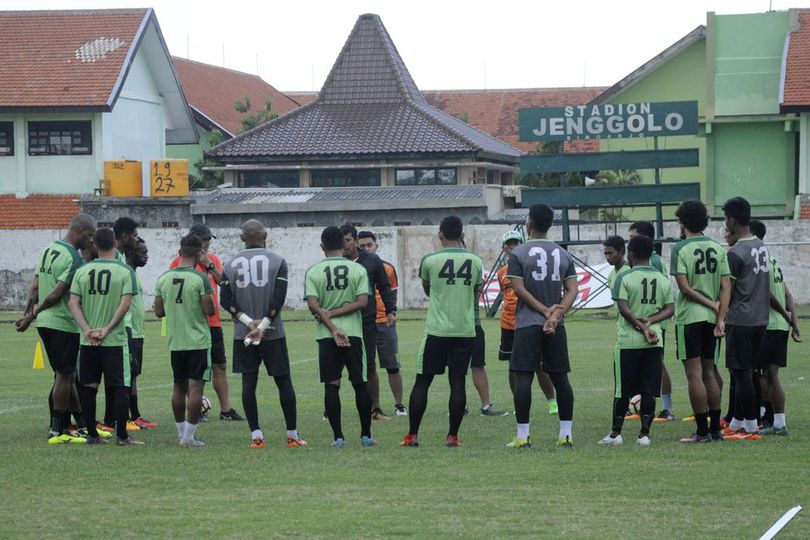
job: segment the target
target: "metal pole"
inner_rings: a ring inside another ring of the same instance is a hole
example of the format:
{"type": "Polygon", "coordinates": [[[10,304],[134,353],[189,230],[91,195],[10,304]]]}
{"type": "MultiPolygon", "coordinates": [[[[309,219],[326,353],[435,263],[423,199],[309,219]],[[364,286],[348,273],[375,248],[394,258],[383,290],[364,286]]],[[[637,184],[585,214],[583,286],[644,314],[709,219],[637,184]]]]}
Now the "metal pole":
{"type": "MultiPolygon", "coordinates": [[[[658,238],[663,238],[664,233],[663,228],[663,222],[662,205],[660,202],[656,204],[656,212],[657,232],[658,238]]],[[[661,185],[660,173],[660,169],[656,167],[654,171],[655,177],[655,185],[661,185]]],[[[654,137],[654,150],[659,150],[658,141],[658,137],[654,137]]]]}

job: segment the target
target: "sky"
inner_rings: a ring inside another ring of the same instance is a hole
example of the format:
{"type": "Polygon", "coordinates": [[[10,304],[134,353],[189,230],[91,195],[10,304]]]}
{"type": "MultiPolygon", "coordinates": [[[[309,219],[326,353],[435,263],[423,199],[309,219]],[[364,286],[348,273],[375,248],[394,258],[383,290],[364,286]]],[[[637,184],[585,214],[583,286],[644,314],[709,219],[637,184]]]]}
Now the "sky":
{"type": "Polygon", "coordinates": [[[610,86],[706,21],[706,13],[754,13],[810,6],[810,0],[705,0],[568,0],[557,2],[542,0],[459,0],[312,0],[305,2],[195,0],[153,0],[149,5],[140,0],[0,0],[0,9],[73,9],[127,7],[153,7],[172,55],[259,75],[281,91],[318,91],[359,15],[369,13],[379,14],[418,87],[424,90],[610,86]]]}

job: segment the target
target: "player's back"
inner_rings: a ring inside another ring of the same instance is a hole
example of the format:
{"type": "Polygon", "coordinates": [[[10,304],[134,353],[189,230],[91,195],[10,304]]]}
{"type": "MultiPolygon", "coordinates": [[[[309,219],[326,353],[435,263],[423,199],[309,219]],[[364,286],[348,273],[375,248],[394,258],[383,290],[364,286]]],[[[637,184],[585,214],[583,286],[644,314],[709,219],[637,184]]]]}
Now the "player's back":
{"type": "Polygon", "coordinates": [[[770,258],[768,250],[765,244],[754,236],[740,240],[728,250],[728,258],[729,268],[733,279],[730,304],[726,322],[731,325],[746,326],[764,326],[768,324],[770,304],[770,283],[769,268],[770,258]]]}
{"type": "MultiPolygon", "coordinates": [[[[728,260],[725,248],[712,239],[702,235],[681,240],[671,247],[670,274],[674,276],[684,275],[690,287],[711,300],[715,301],[719,299],[721,279],[729,275],[728,260]]],[[[679,294],[676,303],[676,314],[675,319],[678,324],[688,324],[698,322],[716,322],[716,313],[707,307],[692,301],[684,294],[679,294]]]]}
{"type": "Polygon", "coordinates": [[[476,288],[482,283],[483,265],[482,260],[475,254],[461,248],[447,248],[427,255],[421,261],[419,273],[421,279],[430,282],[429,305],[425,328],[425,332],[430,335],[445,337],[474,337],[477,301],[476,288]]]}
{"type": "MultiPolygon", "coordinates": [[[[280,255],[266,248],[248,248],[239,252],[225,264],[224,268],[232,295],[240,309],[253,319],[260,319],[267,315],[275,293],[277,279],[287,280],[287,263],[280,255]]],[[[279,339],[284,337],[284,329],[280,311],[273,320],[273,329],[267,329],[266,339],[279,339]]],[[[247,328],[243,323],[236,321],[234,332],[234,340],[242,340],[247,334],[247,328]]]]}
{"type": "MultiPolygon", "coordinates": [[[[84,262],[74,246],[61,240],[49,244],[43,251],[35,270],[38,283],[38,303],[41,304],[45,299],[56,287],[60,280],[70,287],[76,271],[84,262]]],[[[37,326],[73,332],[78,332],[78,328],[70,313],[68,306],[69,291],[56,305],[41,312],[37,318],[37,326]]]]}
{"type": "MultiPolygon", "coordinates": [[[[631,312],[638,318],[649,317],[659,312],[666,305],[672,302],[672,287],[669,278],[651,265],[635,266],[630,270],[622,273],[617,276],[612,293],[613,301],[625,300],[631,312]]],[[[618,343],[621,348],[638,348],[651,346],[646,342],[643,334],[634,329],[631,325],[620,313],[617,324],[618,343]]],[[[661,339],[661,323],[657,323],[650,326],[661,339]]],[[[658,346],[663,346],[663,341],[659,341],[658,346]]]]}
{"type": "MultiPolygon", "coordinates": [[[[770,291],[779,303],[787,310],[786,299],[786,289],[784,281],[784,276],[781,267],[776,259],[772,257],[770,259],[770,291]]],[[[782,315],[778,313],[774,308],[769,309],[769,320],[767,330],[773,330],[790,331],[791,327],[782,315]]]]}
{"type": "MultiPolygon", "coordinates": [[[[137,283],[134,271],[128,266],[115,259],[100,258],[86,263],[76,271],[71,287],[71,295],[81,296],[82,311],[89,326],[94,329],[106,326],[112,319],[124,295],[138,295],[137,283]]],[[[122,320],[103,341],[101,346],[116,346],[125,344],[127,338],[122,320]]],[[[84,345],[88,344],[83,334],[80,341],[84,345]]]]}
{"type": "MultiPolygon", "coordinates": [[[[374,298],[370,294],[368,275],[364,266],[342,257],[327,257],[307,270],[305,278],[305,299],[311,296],[317,298],[320,306],[326,310],[332,310],[352,303],[362,294],[369,296],[368,302],[373,302],[374,298]]],[[[362,310],[357,310],[351,313],[331,319],[334,325],[350,336],[362,337],[362,310]]],[[[318,323],[317,339],[331,338],[331,332],[323,325],[318,323]]]]}
{"type": "Polygon", "coordinates": [[[212,292],[208,277],[195,269],[188,267],[181,266],[170,270],[161,275],[156,284],[156,295],[162,298],[166,321],[169,349],[173,351],[205,349],[211,347],[211,335],[206,314],[203,309],[201,297],[212,292]]]}

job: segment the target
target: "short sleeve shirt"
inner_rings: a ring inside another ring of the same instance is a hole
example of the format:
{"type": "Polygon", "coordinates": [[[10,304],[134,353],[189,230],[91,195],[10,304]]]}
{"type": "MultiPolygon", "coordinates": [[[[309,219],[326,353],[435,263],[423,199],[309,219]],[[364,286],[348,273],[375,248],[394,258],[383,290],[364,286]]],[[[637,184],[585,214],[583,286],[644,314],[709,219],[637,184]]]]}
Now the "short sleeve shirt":
{"type": "MultiPolygon", "coordinates": [[[[781,305],[786,308],[786,291],[783,273],[779,264],[774,257],[770,257],[770,291],[781,305]]],[[[769,320],[767,328],[769,330],[791,331],[791,326],[782,315],[778,313],[774,308],[769,309],[769,320]]]]}
{"type": "MultiPolygon", "coordinates": [[[[241,251],[225,264],[221,286],[228,287],[237,306],[252,319],[262,319],[270,310],[278,280],[287,281],[288,277],[287,263],[281,256],[270,250],[263,248],[248,248],[241,251]]],[[[281,312],[273,319],[273,329],[265,331],[264,340],[275,340],[285,337],[281,312]]],[[[233,339],[242,341],[247,336],[248,328],[236,318],[233,339]]]]}
{"type": "MultiPolygon", "coordinates": [[[[532,239],[514,248],[509,258],[507,276],[511,278],[517,277],[523,279],[524,286],[529,293],[544,305],[549,307],[560,302],[563,296],[564,282],[570,279],[577,279],[575,266],[572,256],[563,248],[554,242],[544,239],[532,239]]],[[[542,326],[546,320],[542,314],[533,310],[518,299],[516,325],[517,329],[533,326],[542,326]]],[[[560,325],[565,323],[561,320],[560,325]]]]}
{"type": "Polygon", "coordinates": [[[446,248],[427,255],[420,262],[419,275],[422,280],[430,283],[429,304],[425,327],[425,334],[440,337],[475,337],[477,298],[476,289],[483,281],[483,262],[478,256],[464,249],[458,248],[446,248]]]}
{"type": "MultiPolygon", "coordinates": [[[[76,272],[70,289],[71,295],[81,297],[81,309],[90,328],[97,329],[108,325],[112,319],[121,302],[122,297],[127,295],[134,296],[138,294],[137,280],[134,271],[128,266],[115,259],[96,259],[81,266],[76,272]]],[[[122,319],[102,341],[101,346],[115,347],[125,345],[127,341],[125,326],[122,319]]],[[[91,345],[82,333],[80,344],[85,345],[91,345]]]]}
{"type": "Polygon", "coordinates": [[[767,248],[763,242],[755,237],[738,240],[728,251],[728,260],[732,281],[731,301],[726,319],[726,324],[741,326],[767,326],[769,320],[770,300],[770,256],[767,248]]]}
{"type": "MultiPolygon", "coordinates": [[[[385,305],[380,294],[379,290],[375,288],[376,314],[376,323],[387,323],[387,317],[385,305]]],[[[393,265],[386,261],[382,261],[391,287],[392,294],[393,293],[398,290],[398,279],[396,271],[393,265]]]]}
{"type": "MultiPolygon", "coordinates": [[[[364,295],[369,296],[370,290],[367,270],[362,265],[342,257],[327,257],[307,270],[305,277],[305,298],[312,297],[316,298],[320,306],[327,310],[333,310],[355,302],[358,297],[364,295]]],[[[362,310],[357,310],[351,313],[341,316],[332,318],[332,323],[350,337],[362,337],[363,333],[362,316],[362,310]]],[[[332,334],[324,324],[317,323],[316,339],[332,339],[332,334]]]]}
{"type": "Polygon", "coordinates": [[[502,302],[502,310],[500,318],[500,325],[502,329],[515,330],[516,311],[518,299],[511,284],[511,280],[507,276],[508,266],[503,266],[498,270],[497,275],[498,280],[503,299],[502,302]]]}
{"type": "Polygon", "coordinates": [[[162,298],[165,314],[169,351],[201,350],[211,348],[211,334],[207,318],[202,305],[202,296],[212,294],[209,276],[189,267],[179,266],[162,274],[158,279],[155,290],[155,296],[162,298]]]}
{"type": "Polygon", "coordinates": [[[60,240],[49,244],[42,253],[38,262],[35,273],[38,281],[38,304],[42,303],[45,299],[56,287],[59,282],[65,283],[69,287],[65,295],[53,306],[40,312],[37,316],[37,326],[73,333],[79,333],[79,329],[71,314],[68,305],[70,294],[70,288],[76,272],[83,263],[82,258],[73,245],[60,240]]]}
{"type": "MultiPolygon", "coordinates": [[[[631,312],[638,317],[649,317],[657,313],[667,305],[672,303],[672,284],[667,276],[651,266],[637,266],[632,269],[619,275],[616,280],[612,292],[613,301],[625,300],[631,312]]],[[[649,344],[642,333],[634,329],[631,323],[620,314],[617,321],[617,347],[621,349],[632,349],[658,347],[663,347],[662,331],[660,323],[652,324],[651,328],[659,336],[659,341],[655,344],[649,344]]]]}
{"type": "MultiPolygon", "coordinates": [[[[705,236],[701,235],[691,237],[676,243],[671,247],[670,274],[674,276],[684,275],[691,288],[713,301],[718,301],[720,293],[720,286],[722,278],[730,275],[727,254],[725,248],[715,241],[705,236]]],[[[716,314],[712,309],[692,301],[681,293],[676,300],[676,310],[675,321],[678,326],[700,322],[716,323],[716,314]]]]}
{"type": "MultiPolygon", "coordinates": [[[[208,274],[203,266],[197,265],[196,270],[202,274],[207,276],[210,282],[211,293],[213,298],[215,309],[214,315],[208,317],[208,323],[210,327],[221,327],[222,325],[219,313],[218,292],[218,286],[212,275],[208,274]]],[[[214,253],[208,253],[209,258],[217,270],[221,273],[223,272],[223,265],[219,258],[214,253]]],[[[170,269],[177,267],[182,261],[181,257],[176,257],[170,265],[170,269]]]]}

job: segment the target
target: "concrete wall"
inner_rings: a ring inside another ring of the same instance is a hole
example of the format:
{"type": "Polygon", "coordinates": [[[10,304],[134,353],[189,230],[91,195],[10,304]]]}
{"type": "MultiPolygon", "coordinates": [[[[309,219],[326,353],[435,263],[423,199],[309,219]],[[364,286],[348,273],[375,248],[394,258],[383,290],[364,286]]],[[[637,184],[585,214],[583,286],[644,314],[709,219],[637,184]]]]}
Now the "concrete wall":
{"type": "MultiPolygon", "coordinates": [[[[424,255],[439,248],[436,226],[426,227],[375,227],[380,245],[379,255],[397,266],[400,279],[399,305],[403,308],[424,308],[427,302],[418,279],[418,265],[424,255]]],[[[3,231],[0,235],[0,277],[4,284],[0,297],[0,310],[20,309],[24,303],[25,293],[40,253],[46,244],[62,236],[63,231],[3,231]]],[[[799,303],[810,304],[810,289],[800,285],[810,281],[810,221],[768,221],[768,239],[772,254],[781,261],[788,285],[799,303]]],[[[286,258],[290,268],[288,307],[303,308],[303,280],[306,269],[322,257],[319,247],[321,228],[274,228],[268,230],[268,245],[286,258]]],[[[186,230],[168,229],[141,229],[141,234],[149,245],[150,263],[139,271],[143,279],[147,306],[152,306],[155,282],[176,254],[179,240],[186,230]]],[[[485,271],[490,270],[500,252],[500,237],[510,227],[495,225],[475,225],[464,228],[468,247],[483,258],[485,271]]],[[[215,229],[216,238],[211,250],[224,260],[240,249],[239,230],[235,229],[215,229]]],[[[587,264],[603,263],[601,245],[571,247],[571,252],[587,264]]],[[[626,224],[620,224],[617,229],[600,226],[582,227],[582,239],[599,240],[614,232],[626,236],[626,224]]],[[[721,222],[712,222],[708,233],[719,241],[721,222]]],[[[675,224],[668,224],[666,234],[678,235],[675,224]]],[[[561,230],[557,226],[552,231],[552,239],[559,239],[561,230]]],[[[665,245],[663,251],[664,259],[668,264],[669,246],[665,245]]]]}

